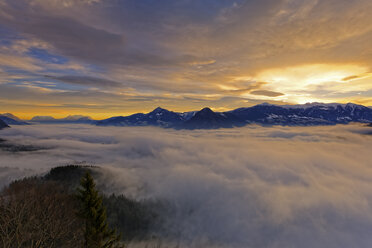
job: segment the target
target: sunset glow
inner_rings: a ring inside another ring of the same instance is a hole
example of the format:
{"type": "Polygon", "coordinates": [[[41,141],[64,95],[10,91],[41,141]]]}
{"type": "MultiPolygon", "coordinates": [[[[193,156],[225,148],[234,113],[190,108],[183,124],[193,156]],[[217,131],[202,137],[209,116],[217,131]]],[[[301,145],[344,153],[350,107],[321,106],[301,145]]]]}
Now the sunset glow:
{"type": "Polygon", "coordinates": [[[372,248],[372,0],[0,0],[0,247],[98,248],[372,248]]]}
{"type": "MultiPolygon", "coordinates": [[[[331,102],[335,100],[318,97],[320,96],[315,91],[325,88],[331,88],[335,91],[340,92],[346,92],[355,90],[364,91],[369,89],[371,85],[360,84],[360,80],[371,82],[371,76],[368,72],[368,67],[351,64],[340,65],[334,64],[311,64],[292,67],[277,68],[264,70],[257,75],[256,80],[266,82],[265,88],[266,87],[271,90],[284,92],[283,96],[273,97],[277,100],[283,100],[296,103],[317,102],[331,102]]],[[[350,101],[352,99],[342,98],[337,101],[346,102],[350,101]]]]}
{"type": "Polygon", "coordinates": [[[351,102],[372,106],[372,78],[371,73],[372,51],[370,45],[372,37],[371,1],[363,0],[353,1],[319,0],[263,1],[228,0],[208,1],[150,1],[68,0],[11,0],[0,0],[0,112],[11,112],[23,118],[30,118],[35,115],[51,115],[57,117],[73,114],[81,114],[99,118],[149,111],[158,106],[177,111],[195,110],[208,106],[216,110],[225,110],[267,102],[279,104],[293,104],[311,102],[351,102]]]}

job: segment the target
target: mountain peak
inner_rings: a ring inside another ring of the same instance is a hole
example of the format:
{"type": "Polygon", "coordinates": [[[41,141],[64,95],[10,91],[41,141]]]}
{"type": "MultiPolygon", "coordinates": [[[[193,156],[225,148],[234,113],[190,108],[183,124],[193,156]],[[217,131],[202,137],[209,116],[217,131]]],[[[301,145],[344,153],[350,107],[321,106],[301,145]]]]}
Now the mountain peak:
{"type": "Polygon", "coordinates": [[[195,114],[193,118],[211,118],[215,116],[217,114],[208,107],[206,107],[196,113],[195,114]]]}
{"type": "Polygon", "coordinates": [[[234,126],[241,126],[241,122],[237,117],[230,113],[225,112],[223,113],[215,112],[208,107],[206,107],[201,110],[195,114],[192,118],[183,123],[182,128],[189,129],[212,129],[224,127],[226,128],[230,128],[234,126]]]}
{"type": "Polygon", "coordinates": [[[84,119],[88,120],[92,120],[92,118],[88,116],[80,115],[70,115],[62,119],[65,120],[69,120],[74,121],[84,119]]]}
{"type": "Polygon", "coordinates": [[[18,121],[23,121],[21,119],[14,115],[10,113],[2,113],[4,114],[0,114],[0,116],[4,116],[12,119],[18,121]]]}
{"type": "Polygon", "coordinates": [[[255,106],[272,106],[274,105],[267,102],[264,102],[255,106]]]}
{"type": "Polygon", "coordinates": [[[214,113],[214,111],[213,111],[208,107],[207,107],[203,108],[203,109],[198,112],[200,113],[214,113]]]}
{"type": "Polygon", "coordinates": [[[151,113],[158,113],[166,111],[169,111],[165,109],[160,107],[155,108],[153,111],[149,112],[151,113]]]}

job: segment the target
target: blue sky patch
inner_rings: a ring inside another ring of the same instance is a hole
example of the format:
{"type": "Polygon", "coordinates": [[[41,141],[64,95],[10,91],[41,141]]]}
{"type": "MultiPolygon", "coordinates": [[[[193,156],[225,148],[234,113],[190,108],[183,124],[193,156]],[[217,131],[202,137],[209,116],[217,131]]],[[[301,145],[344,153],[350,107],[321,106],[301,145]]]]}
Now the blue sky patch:
{"type": "Polygon", "coordinates": [[[28,51],[27,55],[31,56],[32,57],[43,61],[48,63],[59,64],[64,64],[68,62],[69,60],[66,58],[62,56],[52,54],[47,51],[48,50],[37,48],[32,48],[28,51]]]}

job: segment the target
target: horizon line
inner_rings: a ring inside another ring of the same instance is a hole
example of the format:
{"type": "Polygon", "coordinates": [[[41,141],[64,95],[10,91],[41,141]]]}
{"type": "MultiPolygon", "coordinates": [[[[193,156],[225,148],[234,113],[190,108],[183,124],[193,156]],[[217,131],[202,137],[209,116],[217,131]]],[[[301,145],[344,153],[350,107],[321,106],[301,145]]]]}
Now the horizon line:
{"type": "Polygon", "coordinates": [[[96,121],[99,120],[103,120],[108,118],[117,117],[123,116],[123,117],[141,113],[146,114],[150,113],[155,110],[159,108],[164,109],[168,111],[178,113],[197,112],[205,108],[210,108],[213,112],[220,113],[232,111],[241,108],[248,108],[261,105],[287,106],[301,106],[314,104],[325,105],[343,105],[352,104],[362,106],[369,108],[372,108],[372,106],[368,106],[361,104],[352,102],[342,103],[332,102],[328,103],[320,102],[309,102],[302,104],[289,104],[291,103],[283,104],[276,104],[265,102],[261,103],[244,107],[238,107],[227,110],[221,111],[215,110],[219,108],[217,108],[206,106],[200,108],[196,110],[180,111],[174,111],[169,109],[165,107],[158,106],[147,111],[138,111],[120,115],[105,115],[108,117],[99,118],[95,118],[89,115],[81,114],[82,113],[64,115],[60,117],[56,117],[52,115],[34,115],[30,118],[24,118],[20,117],[16,114],[12,114],[15,112],[6,112],[0,113],[0,115],[4,115],[9,114],[14,116],[18,118],[23,121],[32,121],[33,118],[38,117],[50,117],[54,119],[54,120],[58,120],[65,119],[69,117],[76,117],[80,116],[82,118],[89,118],[96,121]]]}

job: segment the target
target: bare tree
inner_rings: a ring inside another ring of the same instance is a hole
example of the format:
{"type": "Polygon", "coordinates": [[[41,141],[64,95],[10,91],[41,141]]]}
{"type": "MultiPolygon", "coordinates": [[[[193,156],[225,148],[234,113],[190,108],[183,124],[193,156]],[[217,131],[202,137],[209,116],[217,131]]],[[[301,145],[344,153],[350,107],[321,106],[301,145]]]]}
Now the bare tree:
{"type": "Polygon", "coordinates": [[[15,248],[28,247],[32,248],[45,247],[79,247],[83,238],[80,220],[75,216],[76,208],[76,199],[72,196],[62,187],[54,182],[49,182],[33,179],[26,179],[12,184],[1,193],[0,200],[0,243],[3,248],[15,248]]]}

